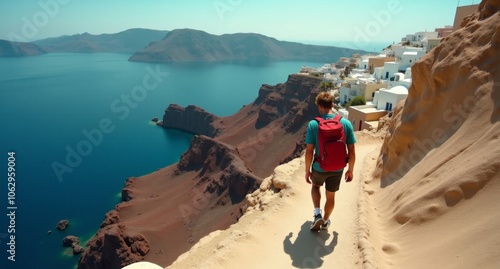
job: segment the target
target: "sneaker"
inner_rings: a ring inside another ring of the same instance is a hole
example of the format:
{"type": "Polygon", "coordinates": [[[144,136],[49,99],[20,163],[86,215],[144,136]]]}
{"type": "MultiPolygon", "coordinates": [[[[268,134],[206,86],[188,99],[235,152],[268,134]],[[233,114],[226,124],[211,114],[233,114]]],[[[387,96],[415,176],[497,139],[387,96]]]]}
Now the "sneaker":
{"type": "Polygon", "coordinates": [[[330,223],[330,219],[329,219],[320,226],[322,230],[326,230],[329,228],[331,221],[330,223]]]}
{"type": "Polygon", "coordinates": [[[313,223],[310,228],[311,231],[319,231],[321,226],[326,222],[323,219],[321,214],[316,214],[318,215],[314,215],[314,219],[313,223]]]}

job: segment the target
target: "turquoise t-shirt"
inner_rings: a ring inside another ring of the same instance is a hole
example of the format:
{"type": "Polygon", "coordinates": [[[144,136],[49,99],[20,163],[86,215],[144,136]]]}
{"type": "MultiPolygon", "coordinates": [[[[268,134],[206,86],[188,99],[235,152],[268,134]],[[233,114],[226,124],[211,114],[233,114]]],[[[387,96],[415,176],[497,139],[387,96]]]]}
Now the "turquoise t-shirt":
{"type": "MultiPolygon", "coordinates": [[[[318,152],[317,133],[318,127],[318,123],[316,120],[312,120],[308,123],[305,141],[306,144],[315,144],[315,152],[318,152]]],[[[356,139],[354,134],[353,127],[350,121],[342,117],[341,120],[341,124],[343,125],[344,131],[346,138],[346,145],[356,144],[356,139]]],[[[319,163],[315,162],[313,158],[313,169],[319,172],[325,172],[320,167],[319,163]]],[[[334,118],[336,114],[323,114],[322,117],[324,119],[334,118]]]]}

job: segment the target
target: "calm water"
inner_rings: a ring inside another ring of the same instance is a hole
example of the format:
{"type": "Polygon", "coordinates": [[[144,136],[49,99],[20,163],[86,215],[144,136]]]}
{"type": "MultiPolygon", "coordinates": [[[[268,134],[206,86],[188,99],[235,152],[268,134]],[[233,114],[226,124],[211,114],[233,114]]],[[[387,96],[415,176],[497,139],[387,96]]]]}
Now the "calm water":
{"type": "Polygon", "coordinates": [[[41,56],[22,58],[0,58],[0,157],[1,166],[0,210],[2,214],[0,226],[0,268],[73,268],[79,259],[70,255],[62,246],[62,239],[68,235],[75,235],[85,242],[96,232],[106,213],[120,201],[120,192],[127,177],[143,175],[178,161],[179,157],[188,147],[192,136],[176,131],[162,129],[150,123],[152,117],[161,118],[166,107],[173,102],[184,106],[194,104],[220,116],[230,115],[256,98],[259,88],[263,83],[274,84],[286,81],[288,75],[299,70],[302,65],[321,67],[322,63],[297,62],[285,62],[256,66],[228,64],[197,65],[191,64],[151,64],[127,62],[129,55],[119,54],[50,54],[41,56]],[[15,232],[9,233],[10,220],[8,198],[8,152],[15,152],[15,200],[10,199],[15,203],[15,232]],[[8,260],[9,240],[11,235],[15,236],[15,263],[8,260]],[[56,231],[55,226],[60,219],[70,219],[70,227],[64,232],[56,231]]]}

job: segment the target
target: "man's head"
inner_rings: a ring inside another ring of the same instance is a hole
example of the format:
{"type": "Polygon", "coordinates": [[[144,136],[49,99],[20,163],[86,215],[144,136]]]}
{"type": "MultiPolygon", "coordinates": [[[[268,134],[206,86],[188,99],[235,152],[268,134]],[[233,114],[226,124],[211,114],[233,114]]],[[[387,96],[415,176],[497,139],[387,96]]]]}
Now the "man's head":
{"type": "Polygon", "coordinates": [[[318,107],[319,110],[328,110],[332,109],[333,105],[333,96],[328,92],[321,92],[316,96],[315,103],[318,107]]]}

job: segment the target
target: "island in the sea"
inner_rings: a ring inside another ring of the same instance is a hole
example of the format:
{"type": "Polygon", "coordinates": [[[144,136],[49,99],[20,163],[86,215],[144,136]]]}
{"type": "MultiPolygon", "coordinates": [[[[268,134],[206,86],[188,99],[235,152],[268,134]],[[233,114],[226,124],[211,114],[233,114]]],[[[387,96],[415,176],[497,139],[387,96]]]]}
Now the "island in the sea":
{"type": "Polygon", "coordinates": [[[35,44],[23,42],[15,42],[4,40],[0,40],[0,57],[16,57],[31,56],[40,55],[48,52],[35,44]]]}
{"type": "Polygon", "coordinates": [[[323,62],[334,61],[343,56],[355,54],[355,53],[364,54],[369,53],[365,51],[353,49],[330,46],[307,45],[301,43],[282,41],[259,34],[249,33],[242,33],[218,35],[213,35],[202,31],[190,29],[178,29],[170,32],[160,41],[151,43],[150,45],[132,55],[129,60],[131,61],[152,62],[233,62],[258,63],[276,61],[298,60],[323,62]]]}

